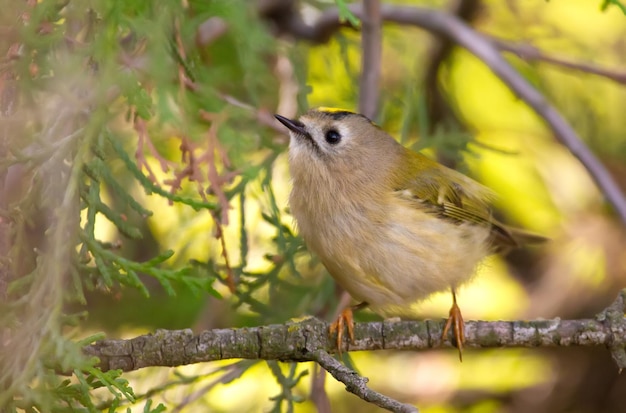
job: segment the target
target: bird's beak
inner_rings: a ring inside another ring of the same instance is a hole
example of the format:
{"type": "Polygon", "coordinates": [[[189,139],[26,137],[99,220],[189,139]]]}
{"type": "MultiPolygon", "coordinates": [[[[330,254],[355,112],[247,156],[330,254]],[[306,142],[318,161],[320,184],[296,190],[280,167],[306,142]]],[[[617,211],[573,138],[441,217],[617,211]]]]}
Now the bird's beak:
{"type": "Polygon", "coordinates": [[[303,135],[308,136],[308,132],[307,132],[303,123],[297,120],[292,120],[280,115],[274,114],[275,118],[279,121],[286,127],[293,132],[303,135]]]}

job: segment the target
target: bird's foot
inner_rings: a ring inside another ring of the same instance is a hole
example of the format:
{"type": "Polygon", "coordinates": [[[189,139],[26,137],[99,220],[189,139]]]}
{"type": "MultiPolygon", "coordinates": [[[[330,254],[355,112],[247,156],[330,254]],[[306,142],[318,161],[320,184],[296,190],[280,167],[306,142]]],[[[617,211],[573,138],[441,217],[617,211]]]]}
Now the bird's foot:
{"type": "Polygon", "coordinates": [[[354,327],[353,312],[351,307],[347,307],[349,308],[344,309],[334,322],[330,326],[330,335],[337,334],[337,349],[340,354],[342,350],[342,345],[344,333],[345,329],[347,328],[349,338],[351,343],[354,343],[354,327]]]}
{"type": "Polygon", "coordinates": [[[442,333],[442,340],[446,339],[449,331],[452,327],[454,336],[459,353],[459,358],[462,363],[462,353],[465,341],[465,330],[464,321],[462,316],[461,311],[457,304],[455,292],[453,290],[453,304],[449,312],[449,317],[446,323],[442,333]]]}

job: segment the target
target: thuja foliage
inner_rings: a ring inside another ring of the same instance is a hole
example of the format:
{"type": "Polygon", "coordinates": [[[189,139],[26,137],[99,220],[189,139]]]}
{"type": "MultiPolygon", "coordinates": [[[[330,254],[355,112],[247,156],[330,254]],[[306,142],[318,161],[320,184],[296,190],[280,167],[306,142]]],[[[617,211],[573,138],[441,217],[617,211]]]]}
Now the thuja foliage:
{"type": "MultiPolygon", "coordinates": [[[[0,220],[0,323],[3,348],[0,354],[0,411],[115,411],[139,403],[145,412],[164,411],[164,406],[152,401],[152,397],[165,389],[204,381],[211,375],[175,379],[145,394],[135,394],[121,371],[100,372],[97,360],[84,357],[81,347],[103,336],[82,337],[90,293],[115,294],[135,289],[148,298],[155,289],[173,296],[183,290],[223,299],[226,292],[233,311],[246,309],[248,324],[276,321],[326,308],[333,288],[327,281],[314,291],[295,280],[301,276],[302,242],[294,233],[284,206],[278,204],[271,176],[285,144],[263,121],[263,108],[276,107],[278,86],[274,69],[278,46],[248,1],[147,2],[138,0],[77,2],[44,0],[37,2],[2,2],[1,26],[8,28],[0,43],[7,52],[0,70],[2,135],[0,220]],[[141,249],[152,236],[146,221],[158,218],[145,202],[150,196],[165,199],[171,208],[182,207],[211,216],[213,235],[206,260],[177,260],[173,249],[141,249]],[[249,269],[250,231],[246,213],[252,195],[272,236],[267,246],[265,269],[249,269]],[[236,239],[225,240],[224,229],[234,218],[239,229],[236,239]],[[114,234],[103,240],[100,225],[106,221],[114,234]]],[[[268,365],[283,390],[276,399],[277,409],[298,400],[290,392],[303,375],[293,368],[284,376],[276,363],[268,365]]],[[[254,363],[247,362],[216,370],[220,382],[233,381],[254,363]]]]}

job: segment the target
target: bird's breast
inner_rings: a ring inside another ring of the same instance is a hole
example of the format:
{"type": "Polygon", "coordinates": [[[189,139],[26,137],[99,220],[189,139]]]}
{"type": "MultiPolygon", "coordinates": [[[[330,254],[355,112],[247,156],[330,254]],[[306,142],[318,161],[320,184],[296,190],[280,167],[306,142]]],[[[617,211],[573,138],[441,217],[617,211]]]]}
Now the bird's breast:
{"type": "Polygon", "coordinates": [[[333,277],[357,300],[368,302],[374,309],[389,313],[394,313],[393,307],[405,308],[406,304],[422,299],[435,292],[446,290],[452,285],[458,285],[471,278],[477,263],[487,255],[488,229],[470,224],[458,224],[443,220],[411,203],[392,197],[380,199],[368,203],[344,202],[328,194],[313,193],[302,196],[296,192],[291,196],[291,208],[308,248],[317,254],[333,277]]]}

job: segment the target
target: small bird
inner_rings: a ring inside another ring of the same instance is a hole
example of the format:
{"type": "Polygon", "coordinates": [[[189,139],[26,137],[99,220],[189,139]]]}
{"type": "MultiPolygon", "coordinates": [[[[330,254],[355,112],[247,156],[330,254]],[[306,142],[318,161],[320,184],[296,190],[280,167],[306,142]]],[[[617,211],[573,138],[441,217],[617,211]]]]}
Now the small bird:
{"type": "MultiPolygon", "coordinates": [[[[493,218],[490,204],[494,196],[490,190],[466,176],[403,146],[364,115],[340,109],[318,108],[310,110],[296,120],[274,115],[290,131],[289,162],[293,186],[289,199],[291,211],[308,248],[317,254],[333,278],[359,303],[355,308],[368,307],[384,316],[404,315],[409,306],[437,292],[451,290],[453,302],[442,338],[453,328],[461,360],[464,340],[464,325],[462,315],[456,301],[456,288],[471,278],[478,263],[489,254],[508,250],[528,242],[542,242],[544,237],[508,227],[493,218]]],[[[352,308],[347,308],[331,326],[331,333],[337,330],[337,344],[340,351],[344,324],[353,341],[352,308]]]]}

